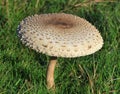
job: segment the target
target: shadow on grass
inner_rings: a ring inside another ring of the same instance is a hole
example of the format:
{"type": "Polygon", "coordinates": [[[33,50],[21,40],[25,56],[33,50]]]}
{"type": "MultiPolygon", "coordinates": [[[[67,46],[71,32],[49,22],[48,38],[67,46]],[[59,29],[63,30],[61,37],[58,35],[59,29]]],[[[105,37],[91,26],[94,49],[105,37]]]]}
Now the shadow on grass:
{"type": "Polygon", "coordinates": [[[35,52],[34,51],[35,58],[34,59],[39,62],[40,65],[42,66],[46,66],[47,65],[47,61],[48,59],[46,55],[41,53],[35,52]]]}

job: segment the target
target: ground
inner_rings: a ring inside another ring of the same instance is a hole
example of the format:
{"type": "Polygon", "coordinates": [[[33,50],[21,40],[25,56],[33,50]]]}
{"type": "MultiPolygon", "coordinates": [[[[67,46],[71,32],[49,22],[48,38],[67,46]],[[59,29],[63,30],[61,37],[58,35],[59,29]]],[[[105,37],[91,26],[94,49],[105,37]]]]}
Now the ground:
{"type": "MultiPolygon", "coordinates": [[[[58,58],[58,62],[55,72],[55,77],[56,89],[54,93],[59,94],[120,94],[120,4],[119,0],[108,0],[104,2],[93,2],[86,0],[1,0],[0,3],[0,94],[52,94],[53,92],[47,90],[46,85],[46,71],[49,59],[49,56],[36,52],[23,45],[17,36],[17,32],[16,31],[17,27],[21,20],[30,15],[46,13],[52,13],[56,12],[57,13],[61,12],[73,14],[84,18],[94,25],[100,32],[103,38],[104,42],[103,48],[94,54],[88,56],[73,58],[58,58]]],[[[102,0],[97,0],[100,1],[102,0]]]]}

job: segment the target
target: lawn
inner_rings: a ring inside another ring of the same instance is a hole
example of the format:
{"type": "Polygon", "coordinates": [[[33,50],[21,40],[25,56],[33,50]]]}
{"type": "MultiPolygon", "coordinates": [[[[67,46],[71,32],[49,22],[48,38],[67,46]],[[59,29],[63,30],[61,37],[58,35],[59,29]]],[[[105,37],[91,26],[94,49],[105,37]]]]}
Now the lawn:
{"type": "Polygon", "coordinates": [[[0,0],[0,94],[54,94],[52,93],[59,94],[120,94],[120,0],[107,0],[106,2],[86,2],[90,0],[0,0]],[[74,58],[58,58],[58,62],[57,66],[55,70],[55,77],[56,89],[54,92],[47,90],[46,85],[46,72],[47,66],[49,62],[49,56],[45,55],[41,53],[38,53],[31,49],[23,45],[17,35],[16,31],[19,24],[21,20],[30,15],[46,13],[59,13],[62,12],[76,15],[86,19],[91,23],[96,26],[96,27],[100,32],[103,38],[104,42],[102,49],[95,53],[87,56],[74,58]],[[107,1],[112,1],[108,3],[107,1]]]}

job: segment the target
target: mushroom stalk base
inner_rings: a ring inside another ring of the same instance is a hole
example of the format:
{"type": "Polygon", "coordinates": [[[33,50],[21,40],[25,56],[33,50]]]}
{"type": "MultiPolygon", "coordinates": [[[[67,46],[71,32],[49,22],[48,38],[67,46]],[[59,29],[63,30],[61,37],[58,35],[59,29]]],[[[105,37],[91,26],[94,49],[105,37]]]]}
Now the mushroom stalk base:
{"type": "Polygon", "coordinates": [[[48,89],[52,89],[55,88],[54,78],[54,74],[55,66],[57,61],[57,57],[51,57],[50,60],[47,70],[47,87],[48,89]]]}

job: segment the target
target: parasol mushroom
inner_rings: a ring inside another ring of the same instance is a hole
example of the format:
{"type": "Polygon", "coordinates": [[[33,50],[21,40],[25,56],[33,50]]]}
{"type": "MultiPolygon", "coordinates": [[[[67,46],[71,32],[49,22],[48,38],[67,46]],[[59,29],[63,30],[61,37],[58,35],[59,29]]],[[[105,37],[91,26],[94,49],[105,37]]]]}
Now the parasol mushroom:
{"type": "Polygon", "coordinates": [[[77,16],[71,14],[59,13],[54,13],[50,14],[42,14],[38,15],[30,16],[21,21],[20,25],[18,27],[18,35],[23,43],[27,46],[37,51],[38,52],[51,56],[47,71],[47,88],[50,89],[54,87],[55,87],[54,80],[54,69],[57,61],[57,57],[65,57],[70,58],[84,56],[89,55],[97,51],[102,48],[103,42],[103,40],[99,32],[94,26],[84,19],[77,16]]]}

